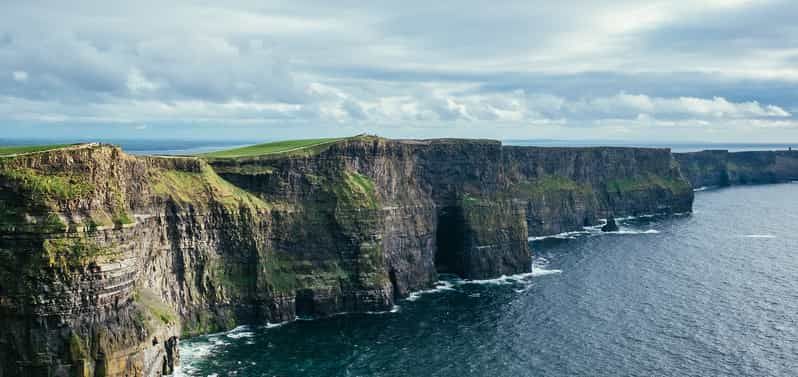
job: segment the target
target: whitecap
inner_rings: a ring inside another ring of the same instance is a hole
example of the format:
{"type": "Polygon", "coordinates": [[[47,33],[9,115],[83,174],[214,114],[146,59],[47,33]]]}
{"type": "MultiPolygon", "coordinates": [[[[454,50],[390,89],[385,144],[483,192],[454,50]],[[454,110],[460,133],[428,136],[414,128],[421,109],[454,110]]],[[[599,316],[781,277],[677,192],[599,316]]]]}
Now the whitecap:
{"type": "Polygon", "coordinates": [[[614,232],[606,232],[604,233],[611,234],[629,235],[644,234],[658,234],[661,232],[659,231],[654,229],[642,230],[637,230],[625,228],[622,228],[621,230],[614,232]]]}
{"type": "Polygon", "coordinates": [[[693,190],[694,192],[698,192],[707,190],[710,188],[706,186],[702,186],[694,189],[693,190]]]}
{"type": "Polygon", "coordinates": [[[287,320],[282,322],[274,323],[267,322],[266,324],[262,326],[263,328],[270,329],[280,327],[284,325],[288,324],[297,320],[301,320],[301,318],[297,317],[296,317],[292,320],[287,320]]]}
{"type": "Polygon", "coordinates": [[[547,269],[549,262],[545,257],[538,257],[533,260],[530,272],[510,275],[503,275],[499,277],[490,279],[470,280],[463,279],[454,281],[456,285],[477,284],[502,285],[524,283],[529,283],[531,277],[535,277],[561,273],[563,271],[558,269],[547,269]]]}
{"type": "Polygon", "coordinates": [[[523,281],[527,278],[534,276],[532,271],[527,273],[516,274],[510,275],[503,275],[496,278],[489,279],[485,279],[465,280],[458,281],[458,285],[475,284],[497,285],[501,285],[518,283],[523,281]]]}
{"type": "Polygon", "coordinates": [[[231,344],[223,339],[215,337],[212,337],[207,340],[215,346],[226,346],[231,344]]]}
{"type": "Polygon", "coordinates": [[[414,301],[421,297],[422,295],[439,292],[450,290],[454,290],[454,286],[451,282],[447,281],[438,281],[434,284],[434,288],[423,290],[410,293],[408,297],[405,298],[406,301],[414,301]]]}
{"type": "Polygon", "coordinates": [[[535,277],[538,276],[544,276],[554,274],[558,274],[563,271],[559,269],[548,269],[549,262],[546,258],[542,257],[538,257],[533,260],[531,268],[531,276],[535,277]]]}
{"type": "Polygon", "coordinates": [[[394,313],[399,312],[400,308],[401,307],[397,305],[393,305],[391,309],[383,311],[366,311],[365,314],[369,314],[376,315],[394,313]]]}
{"type": "Polygon", "coordinates": [[[538,241],[548,239],[573,239],[579,236],[584,235],[590,234],[591,232],[585,226],[586,230],[579,231],[575,231],[563,232],[558,234],[542,236],[538,236],[528,237],[528,241],[538,241]]]}
{"type": "Polygon", "coordinates": [[[226,337],[233,339],[248,338],[253,337],[256,335],[250,331],[250,327],[246,325],[242,325],[244,326],[239,326],[235,328],[226,334],[226,337]]]}
{"type": "Polygon", "coordinates": [[[766,239],[775,238],[777,237],[775,235],[767,234],[752,234],[748,235],[744,235],[741,237],[748,238],[762,238],[766,239]]]}

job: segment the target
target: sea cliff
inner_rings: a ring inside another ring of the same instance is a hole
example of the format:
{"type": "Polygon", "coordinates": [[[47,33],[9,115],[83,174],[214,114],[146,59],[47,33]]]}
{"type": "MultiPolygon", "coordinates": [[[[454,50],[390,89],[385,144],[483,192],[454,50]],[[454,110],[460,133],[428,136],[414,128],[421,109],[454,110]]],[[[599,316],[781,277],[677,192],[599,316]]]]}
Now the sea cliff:
{"type": "Polygon", "coordinates": [[[777,151],[758,151],[730,152],[726,150],[705,150],[705,151],[685,153],[675,153],[674,157],[680,163],[682,172],[694,188],[707,187],[721,187],[733,185],[776,183],[798,180],[798,151],[787,150],[777,151]]]}
{"type": "Polygon", "coordinates": [[[434,283],[442,271],[470,279],[482,279],[531,271],[528,237],[581,229],[606,217],[691,211],[693,193],[668,149],[507,147],[490,140],[393,140],[361,136],[278,153],[232,158],[206,157],[134,157],[110,145],[81,145],[0,158],[0,323],[0,376],[155,376],[171,373],[179,359],[178,338],[228,329],[237,325],[276,322],[341,313],[390,310],[396,300],[434,283]]]}

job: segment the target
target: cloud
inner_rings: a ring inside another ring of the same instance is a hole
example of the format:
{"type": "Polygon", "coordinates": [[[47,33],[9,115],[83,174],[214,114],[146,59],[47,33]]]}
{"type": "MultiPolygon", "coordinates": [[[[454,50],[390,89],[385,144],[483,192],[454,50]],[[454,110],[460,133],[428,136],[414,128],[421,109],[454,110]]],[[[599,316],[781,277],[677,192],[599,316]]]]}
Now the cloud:
{"type": "Polygon", "coordinates": [[[94,1],[67,3],[52,1],[15,3],[4,8],[0,21],[0,72],[11,72],[0,76],[0,120],[49,124],[113,123],[159,125],[181,123],[251,124],[272,127],[289,124],[308,130],[348,129],[366,124],[391,133],[400,124],[423,128],[437,127],[457,137],[488,133],[505,125],[534,136],[539,129],[578,129],[586,137],[603,137],[608,127],[618,130],[688,127],[703,131],[727,127],[730,134],[743,139],[742,129],[792,129],[798,104],[798,52],[793,43],[798,37],[798,8],[790,0],[714,0],[697,3],[689,0],[617,0],[538,2],[515,0],[487,6],[480,0],[463,0],[456,6],[411,0],[399,4],[309,1],[274,4],[242,0],[221,4],[181,1],[162,4],[147,0],[142,3],[116,4],[94,1]]]}
{"type": "Polygon", "coordinates": [[[23,71],[14,71],[13,73],[12,71],[12,76],[15,81],[22,82],[27,81],[28,77],[28,76],[27,72],[23,71]]]}
{"type": "Polygon", "coordinates": [[[756,101],[744,102],[731,102],[722,97],[704,98],[687,97],[669,98],[651,97],[641,94],[632,94],[620,93],[614,96],[592,98],[566,104],[567,110],[572,114],[584,117],[595,117],[634,118],[641,114],[676,119],[691,118],[744,119],[748,118],[791,117],[790,113],[778,106],[772,105],[762,105],[756,101]]]}

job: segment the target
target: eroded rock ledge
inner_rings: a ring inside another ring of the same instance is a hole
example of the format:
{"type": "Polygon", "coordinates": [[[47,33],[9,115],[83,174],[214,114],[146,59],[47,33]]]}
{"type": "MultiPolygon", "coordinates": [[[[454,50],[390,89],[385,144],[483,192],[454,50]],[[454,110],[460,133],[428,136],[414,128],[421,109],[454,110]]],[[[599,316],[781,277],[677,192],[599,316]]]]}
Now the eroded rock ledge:
{"type": "Polygon", "coordinates": [[[340,312],[385,310],[412,291],[430,287],[440,271],[478,279],[525,272],[531,269],[527,238],[579,229],[604,217],[690,211],[694,194],[667,149],[507,147],[490,140],[389,140],[373,137],[358,137],[304,150],[255,158],[221,159],[133,157],[105,144],[0,158],[0,329],[0,376],[154,376],[170,373],[178,359],[178,337],[224,330],[245,323],[280,322],[302,316],[322,316],[340,312]]]}

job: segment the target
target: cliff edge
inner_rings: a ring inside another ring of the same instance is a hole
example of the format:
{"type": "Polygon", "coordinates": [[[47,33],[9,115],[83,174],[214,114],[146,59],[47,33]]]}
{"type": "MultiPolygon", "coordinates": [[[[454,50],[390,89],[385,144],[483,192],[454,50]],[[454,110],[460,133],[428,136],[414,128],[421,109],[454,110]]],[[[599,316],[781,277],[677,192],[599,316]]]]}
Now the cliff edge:
{"type": "Polygon", "coordinates": [[[755,184],[788,182],[798,180],[798,151],[787,150],[777,151],[758,151],[730,152],[726,150],[704,150],[706,151],[683,153],[674,153],[675,159],[680,163],[682,172],[694,188],[707,187],[723,187],[733,185],[755,184]]]}

